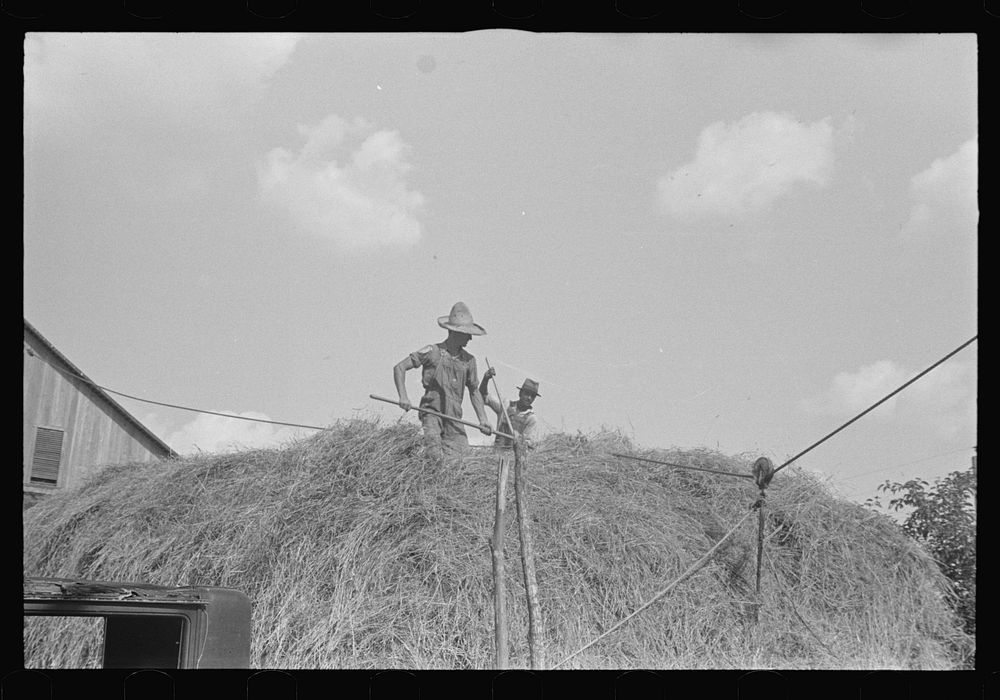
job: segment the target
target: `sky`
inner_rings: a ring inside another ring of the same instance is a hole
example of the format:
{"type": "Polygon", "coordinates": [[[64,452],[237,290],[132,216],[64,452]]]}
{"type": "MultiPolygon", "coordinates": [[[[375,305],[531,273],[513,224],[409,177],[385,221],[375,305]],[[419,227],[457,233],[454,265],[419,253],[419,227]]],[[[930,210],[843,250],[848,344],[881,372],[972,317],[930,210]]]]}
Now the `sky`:
{"type": "MultiPolygon", "coordinates": [[[[977,40],[974,34],[585,34],[488,30],[463,33],[270,34],[28,33],[24,45],[24,317],[96,384],[140,399],[251,418],[323,427],[358,416],[417,423],[416,414],[368,397],[396,398],[391,368],[409,353],[447,336],[436,320],[462,300],[487,332],[468,343],[482,373],[490,363],[506,400],[528,376],[540,384],[535,407],[543,432],[622,431],[639,448],[709,449],[784,462],[977,334],[977,40]]],[[[864,502],[884,480],[932,479],[969,467],[977,440],[977,343],[972,344],[886,403],[795,462],[847,499],[864,502]]],[[[113,395],[127,410],[180,454],[278,445],[316,431],[176,409],[113,395]]],[[[419,372],[410,371],[406,381],[412,401],[421,395],[419,372]]],[[[469,429],[473,445],[492,440],[469,429]]],[[[467,396],[464,418],[476,421],[467,396]]]]}

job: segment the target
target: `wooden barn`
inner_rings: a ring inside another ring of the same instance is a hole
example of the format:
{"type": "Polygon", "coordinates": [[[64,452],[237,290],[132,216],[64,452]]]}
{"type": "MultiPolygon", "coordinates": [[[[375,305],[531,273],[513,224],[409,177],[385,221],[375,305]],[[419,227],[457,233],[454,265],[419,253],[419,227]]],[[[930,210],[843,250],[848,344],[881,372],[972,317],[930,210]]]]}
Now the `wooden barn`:
{"type": "Polygon", "coordinates": [[[86,376],[25,320],[24,326],[23,381],[23,508],[27,508],[39,499],[58,490],[74,486],[87,476],[105,465],[159,460],[175,456],[175,452],[100,388],[94,386],[86,376]]]}

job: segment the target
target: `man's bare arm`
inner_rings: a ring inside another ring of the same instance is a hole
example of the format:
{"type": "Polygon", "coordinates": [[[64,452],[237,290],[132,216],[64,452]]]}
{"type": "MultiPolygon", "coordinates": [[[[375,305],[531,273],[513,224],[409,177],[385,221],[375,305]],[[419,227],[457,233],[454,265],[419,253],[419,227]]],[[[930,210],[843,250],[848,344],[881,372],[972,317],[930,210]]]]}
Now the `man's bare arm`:
{"type": "Polygon", "coordinates": [[[480,430],[483,434],[488,435],[492,434],[492,430],[485,412],[483,395],[479,390],[481,386],[477,379],[478,375],[475,360],[473,357],[470,364],[469,373],[466,377],[466,385],[470,392],[470,399],[480,424],[480,430]]]}
{"type": "Polygon", "coordinates": [[[481,381],[479,385],[479,393],[484,397],[488,396],[488,385],[489,379],[495,375],[495,370],[491,367],[485,372],[481,381]]]}
{"type": "Polygon", "coordinates": [[[481,424],[488,424],[488,418],[485,411],[485,406],[483,396],[477,392],[472,392],[470,397],[475,412],[481,424]]]}
{"type": "Polygon", "coordinates": [[[409,356],[396,364],[393,369],[393,376],[394,382],[399,398],[399,402],[404,411],[408,411],[412,406],[408,398],[405,382],[405,374],[408,370],[413,368],[412,360],[409,356]]]}

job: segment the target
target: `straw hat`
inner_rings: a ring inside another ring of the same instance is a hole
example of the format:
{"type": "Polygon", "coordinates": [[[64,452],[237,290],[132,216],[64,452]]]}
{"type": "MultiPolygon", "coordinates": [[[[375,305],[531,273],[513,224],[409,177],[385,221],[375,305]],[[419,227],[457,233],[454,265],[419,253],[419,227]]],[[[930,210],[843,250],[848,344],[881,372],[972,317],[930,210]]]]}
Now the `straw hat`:
{"type": "Polygon", "coordinates": [[[462,302],[457,302],[452,308],[449,316],[443,316],[438,318],[438,325],[448,330],[475,335],[485,335],[486,331],[483,327],[473,322],[473,318],[467,306],[462,302]]]}
{"type": "Polygon", "coordinates": [[[516,388],[520,391],[524,390],[537,396],[541,396],[538,392],[538,382],[529,378],[524,380],[522,386],[516,388]]]}

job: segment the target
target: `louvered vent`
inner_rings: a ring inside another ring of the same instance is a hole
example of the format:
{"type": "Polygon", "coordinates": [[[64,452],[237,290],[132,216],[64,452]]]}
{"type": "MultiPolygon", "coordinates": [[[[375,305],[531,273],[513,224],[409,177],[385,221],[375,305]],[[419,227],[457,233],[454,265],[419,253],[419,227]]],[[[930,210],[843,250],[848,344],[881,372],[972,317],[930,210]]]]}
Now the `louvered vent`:
{"type": "Polygon", "coordinates": [[[39,427],[37,429],[31,476],[31,481],[40,483],[57,484],[64,431],[56,429],[39,427]]]}

